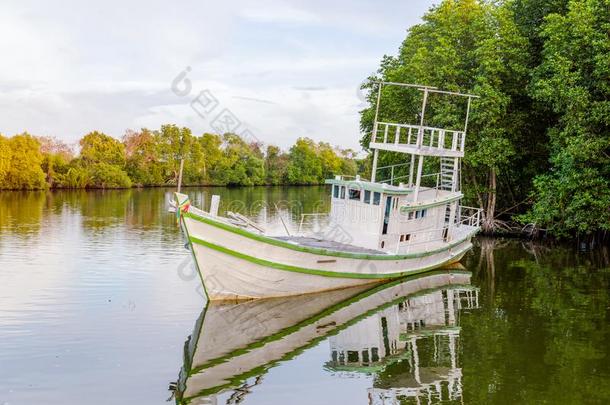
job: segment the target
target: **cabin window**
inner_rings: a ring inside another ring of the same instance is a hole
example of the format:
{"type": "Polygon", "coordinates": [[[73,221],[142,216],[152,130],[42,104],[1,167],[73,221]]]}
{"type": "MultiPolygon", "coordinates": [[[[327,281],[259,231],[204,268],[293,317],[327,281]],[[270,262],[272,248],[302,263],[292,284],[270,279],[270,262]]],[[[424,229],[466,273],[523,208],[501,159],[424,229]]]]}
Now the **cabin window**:
{"type": "Polygon", "coordinates": [[[374,192],[373,195],[373,204],[376,205],[380,205],[380,201],[381,195],[379,192],[374,192]]]}
{"type": "Polygon", "coordinates": [[[362,353],[362,362],[365,363],[365,364],[369,362],[369,354],[368,350],[363,350],[362,353]]]}
{"type": "Polygon", "coordinates": [[[360,201],[361,197],[361,190],[353,189],[349,189],[348,192],[350,201],[351,200],[356,200],[360,201]]]}
{"type": "Polygon", "coordinates": [[[347,351],[347,361],[350,363],[357,363],[359,360],[359,353],[356,351],[347,351]]]}
{"type": "Polygon", "coordinates": [[[345,199],[345,186],[341,186],[340,191],[340,197],[341,199],[345,199]]]}
{"type": "Polygon", "coordinates": [[[400,242],[406,242],[410,240],[410,234],[404,234],[400,235],[400,242]]]}
{"type": "Polygon", "coordinates": [[[379,349],[375,347],[371,348],[371,358],[372,362],[376,362],[379,361],[379,349]]]}
{"type": "Polygon", "coordinates": [[[335,198],[339,198],[339,186],[337,185],[333,185],[333,197],[335,198]]]}
{"type": "Polygon", "coordinates": [[[417,219],[426,217],[427,213],[427,209],[423,209],[423,210],[410,211],[408,214],[408,220],[417,219]]]}
{"type": "Polygon", "coordinates": [[[364,193],[364,203],[369,204],[370,204],[371,194],[372,193],[368,190],[365,190],[364,193]]]}

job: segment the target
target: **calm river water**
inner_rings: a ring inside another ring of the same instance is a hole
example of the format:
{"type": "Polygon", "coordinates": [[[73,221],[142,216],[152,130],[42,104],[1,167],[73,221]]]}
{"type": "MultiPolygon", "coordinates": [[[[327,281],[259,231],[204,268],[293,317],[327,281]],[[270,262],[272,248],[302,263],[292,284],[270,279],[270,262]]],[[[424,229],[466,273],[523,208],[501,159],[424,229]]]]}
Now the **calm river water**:
{"type": "MultiPolygon", "coordinates": [[[[304,297],[206,306],[199,280],[173,216],[167,213],[166,201],[172,190],[152,189],[116,191],[0,192],[0,404],[152,404],[177,403],[206,404],[392,404],[449,402],[462,403],[610,403],[610,267],[607,249],[583,254],[569,248],[541,246],[515,241],[478,239],[474,250],[462,261],[466,269],[440,272],[387,284],[304,297]]],[[[281,232],[283,228],[278,211],[288,227],[295,227],[301,212],[328,211],[328,191],[323,187],[282,188],[186,189],[195,204],[209,204],[211,193],[221,194],[221,210],[241,211],[281,232]]]]}

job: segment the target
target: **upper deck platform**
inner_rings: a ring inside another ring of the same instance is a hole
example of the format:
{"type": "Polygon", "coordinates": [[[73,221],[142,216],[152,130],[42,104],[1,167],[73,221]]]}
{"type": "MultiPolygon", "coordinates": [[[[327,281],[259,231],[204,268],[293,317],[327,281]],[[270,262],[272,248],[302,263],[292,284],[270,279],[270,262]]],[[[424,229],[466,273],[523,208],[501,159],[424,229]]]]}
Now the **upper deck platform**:
{"type": "Polygon", "coordinates": [[[369,147],[375,149],[425,156],[453,157],[462,158],[464,155],[465,139],[465,131],[449,130],[425,126],[382,122],[377,122],[375,128],[369,147]]]}

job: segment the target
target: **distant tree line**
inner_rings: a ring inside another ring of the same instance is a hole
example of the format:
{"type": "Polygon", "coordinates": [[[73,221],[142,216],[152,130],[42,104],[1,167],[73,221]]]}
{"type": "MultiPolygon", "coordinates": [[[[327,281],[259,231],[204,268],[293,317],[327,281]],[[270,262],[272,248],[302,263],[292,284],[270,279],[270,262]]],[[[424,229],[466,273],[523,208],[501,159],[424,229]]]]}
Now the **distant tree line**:
{"type": "Polygon", "coordinates": [[[137,186],[172,186],[177,184],[179,174],[180,160],[184,159],[182,185],[244,186],[265,185],[303,185],[320,184],[335,174],[356,174],[360,162],[353,151],[334,147],[327,143],[314,141],[308,138],[301,138],[286,152],[273,145],[265,146],[256,142],[248,142],[237,135],[229,133],[222,135],[206,133],[200,136],[194,136],[188,128],[181,128],[175,125],[164,125],[158,130],[143,129],[139,131],[128,130],[121,140],[96,131],[86,134],[79,142],[79,153],[75,154],[70,146],[54,138],[33,136],[26,133],[7,138],[0,135],[0,189],[89,188],[127,188],[137,186]]]}
{"type": "MultiPolygon", "coordinates": [[[[463,169],[463,189],[468,203],[484,208],[483,228],[489,232],[523,228],[544,231],[556,236],[606,237],[610,227],[610,0],[444,0],[429,10],[421,23],[410,28],[396,56],[383,56],[379,69],[363,87],[369,89],[369,107],[361,112],[362,146],[367,149],[371,136],[375,112],[377,81],[416,83],[480,95],[472,104],[463,169]]],[[[381,121],[413,122],[421,105],[421,92],[399,88],[385,87],[382,94],[384,102],[379,113],[381,121]]],[[[432,126],[462,129],[465,101],[460,105],[441,95],[432,95],[424,120],[432,126]]],[[[379,166],[404,162],[404,157],[384,153],[379,166]]]]}

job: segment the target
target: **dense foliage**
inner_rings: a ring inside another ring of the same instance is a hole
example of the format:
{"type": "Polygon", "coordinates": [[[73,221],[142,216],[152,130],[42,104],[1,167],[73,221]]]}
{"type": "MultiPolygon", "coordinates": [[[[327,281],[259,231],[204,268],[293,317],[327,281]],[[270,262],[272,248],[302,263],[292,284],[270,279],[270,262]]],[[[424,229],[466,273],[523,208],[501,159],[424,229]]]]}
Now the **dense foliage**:
{"type": "MultiPolygon", "coordinates": [[[[587,235],[610,229],[610,0],[515,0],[495,1],[473,0],[445,0],[425,14],[422,23],[410,28],[397,56],[385,56],[378,71],[364,87],[369,89],[369,107],[361,112],[362,146],[367,147],[372,133],[378,80],[423,84],[480,95],[473,103],[467,137],[467,153],[463,168],[463,190],[470,203],[484,209],[483,227],[488,233],[504,229],[515,220],[547,230],[556,236],[587,235]]],[[[422,92],[393,87],[383,87],[380,121],[413,123],[422,100],[422,92]]],[[[461,129],[460,121],[465,115],[465,102],[450,100],[446,95],[432,95],[425,119],[426,125],[461,129]]],[[[380,166],[404,162],[404,157],[382,152],[380,166]]]]}
{"type": "Polygon", "coordinates": [[[318,143],[306,138],[300,138],[288,153],[273,145],[268,145],[265,150],[259,143],[249,143],[237,135],[228,133],[221,136],[207,133],[200,136],[194,136],[188,128],[180,128],[175,125],[164,125],[158,130],[127,131],[122,141],[96,131],[87,134],[79,142],[80,151],[77,156],[68,145],[55,139],[24,134],[7,138],[0,136],[0,189],[85,188],[126,188],[134,186],[153,186],[176,185],[178,181],[180,162],[184,157],[183,185],[207,185],[240,186],[294,184],[320,184],[335,174],[356,174],[357,164],[352,151],[335,148],[326,143],[318,143]]]}

